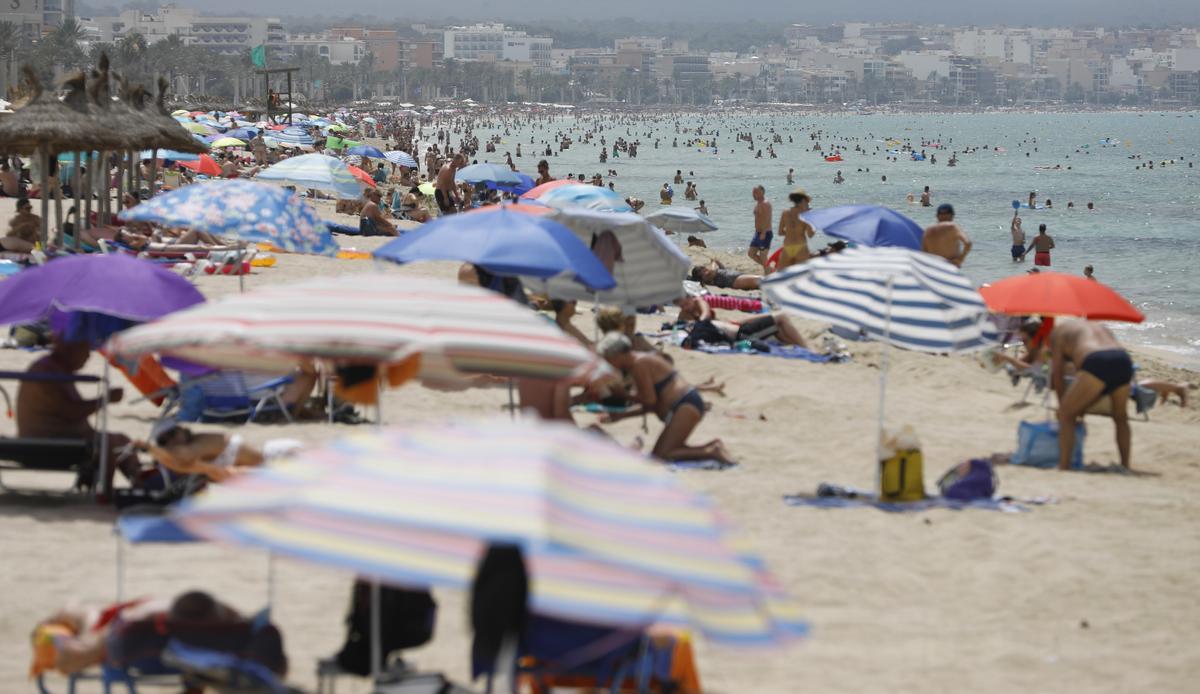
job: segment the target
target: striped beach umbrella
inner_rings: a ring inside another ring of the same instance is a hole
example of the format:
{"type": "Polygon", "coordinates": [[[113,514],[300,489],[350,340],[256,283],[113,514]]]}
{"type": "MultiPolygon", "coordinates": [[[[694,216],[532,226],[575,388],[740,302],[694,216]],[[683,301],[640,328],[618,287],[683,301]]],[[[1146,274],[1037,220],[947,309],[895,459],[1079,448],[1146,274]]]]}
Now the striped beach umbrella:
{"type": "Polygon", "coordinates": [[[597,211],[616,212],[631,212],[632,209],[619,194],[607,188],[585,184],[577,183],[555,187],[546,191],[536,199],[540,202],[549,206],[562,209],[573,208],[584,208],[597,211]]]}
{"type": "Polygon", "coordinates": [[[338,364],[375,364],[399,362],[415,354],[427,355],[459,372],[500,376],[562,379],[585,371],[596,362],[595,355],[539,315],[498,294],[480,288],[388,274],[367,274],[315,279],[299,283],[265,288],[208,302],[202,310],[184,311],[122,334],[112,348],[128,356],[159,352],[214,367],[270,371],[317,359],[338,364]]]}
{"type": "Polygon", "coordinates": [[[343,199],[354,199],[360,197],[362,189],[360,184],[344,163],[333,157],[314,153],[289,158],[273,165],[256,174],[258,180],[294,186],[305,189],[309,188],[331,193],[343,199]]]}
{"type": "Polygon", "coordinates": [[[856,248],[814,259],[763,279],[762,287],[766,297],[787,312],[803,318],[827,322],[885,343],[880,373],[879,431],[883,430],[889,346],[937,354],[977,351],[995,344],[998,337],[983,298],[956,266],[937,256],[898,247],[856,248]]]}
{"type": "Polygon", "coordinates": [[[659,464],[597,435],[560,424],[487,420],[355,435],[306,452],[286,464],[256,469],[181,505],[173,518],[188,530],[205,538],[263,547],[290,556],[349,569],[358,574],[401,585],[468,588],[476,565],[489,543],[515,543],[522,548],[531,576],[531,609],[539,614],[591,623],[638,628],[661,622],[692,626],[714,643],[742,646],[776,645],[800,637],[807,629],[796,608],[756,558],[742,551],[738,539],[707,499],[687,490],[659,464]]]}
{"type": "Polygon", "coordinates": [[[395,151],[389,151],[384,153],[384,158],[388,161],[399,166],[403,166],[409,168],[417,168],[417,162],[412,156],[402,151],[397,150],[395,151]]]}
{"type": "Polygon", "coordinates": [[[664,230],[679,233],[693,233],[718,230],[718,226],[707,216],[696,210],[682,207],[665,207],[645,217],[647,221],[664,230]]]}
{"type": "Polygon", "coordinates": [[[611,273],[617,283],[614,288],[594,293],[568,278],[562,277],[545,280],[521,278],[530,288],[556,299],[581,300],[596,300],[602,303],[620,305],[628,310],[671,302],[682,295],[682,282],[691,265],[687,256],[659,230],[635,213],[617,213],[593,211],[585,208],[571,208],[551,211],[546,217],[565,226],[592,249],[604,232],[612,232],[620,249],[620,259],[613,259],[611,273]]]}
{"type": "Polygon", "coordinates": [[[314,140],[310,134],[302,128],[294,127],[290,127],[273,133],[272,137],[282,143],[294,145],[314,145],[314,140]]]}

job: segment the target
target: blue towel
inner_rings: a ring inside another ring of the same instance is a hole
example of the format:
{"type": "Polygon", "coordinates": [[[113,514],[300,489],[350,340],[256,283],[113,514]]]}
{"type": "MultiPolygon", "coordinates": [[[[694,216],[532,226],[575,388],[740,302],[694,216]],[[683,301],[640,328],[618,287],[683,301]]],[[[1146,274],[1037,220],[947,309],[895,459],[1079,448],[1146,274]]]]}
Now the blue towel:
{"type": "Polygon", "coordinates": [[[358,227],[343,224],[328,222],[327,224],[330,232],[335,234],[356,235],[354,236],[360,235],[360,231],[358,227]]]}
{"type": "Polygon", "coordinates": [[[700,352],[712,354],[725,354],[765,356],[803,360],[816,363],[827,363],[844,361],[845,360],[835,355],[820,354],[799,346],[768,343],[769,351],[763,352],[754,350],[746,351],[738,351],[729,346],[714,346],[706,343],[702,343],[694,349],[700,352]]]}
{"type": "Polygon", "coordinates": [[[827,509],[836,508],[858,508],[871,507],[882,511],[895,513],[941,509],[959,510],[972,509],[1017,513],[1030,511],[1030,505],[1044,505],[1058,502],[1052,497],[1015,498],[1003,496],[966,502],[953,500],[938,496],[912,502],[881,502],[874,493],[846,488],[857,495],[853,498],[845,496],[820,496],[799,494],[783,496],[784,502],[790,506],[807,506],[827,509]]]}
{"type": "Polygon", "coordinates": [[[677,472],[694,470],[713,471],[723,471],[732,468],[738,467],[738,463],[728,463],[712,459],[704,460],[678,461],[669,463],[667,467],[670,472],[677,472]]]}

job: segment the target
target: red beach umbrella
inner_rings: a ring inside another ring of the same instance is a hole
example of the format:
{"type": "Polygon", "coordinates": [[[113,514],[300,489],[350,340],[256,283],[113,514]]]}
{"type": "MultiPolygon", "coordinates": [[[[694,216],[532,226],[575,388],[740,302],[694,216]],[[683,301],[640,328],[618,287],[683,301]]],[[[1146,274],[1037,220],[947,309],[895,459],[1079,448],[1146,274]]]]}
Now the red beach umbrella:
{"type": "Polygon", "coordinates": [[[1111,288],[1096,281],[1079,276],[1055,272],[1041,272],[1011,277],[981,288],[980,292],[991,311],[1011,315],[1033,315],[1078,317],[1094,320],[1107,320],[1140,323],[1146,317],[1127,300],[1111,288]]]}

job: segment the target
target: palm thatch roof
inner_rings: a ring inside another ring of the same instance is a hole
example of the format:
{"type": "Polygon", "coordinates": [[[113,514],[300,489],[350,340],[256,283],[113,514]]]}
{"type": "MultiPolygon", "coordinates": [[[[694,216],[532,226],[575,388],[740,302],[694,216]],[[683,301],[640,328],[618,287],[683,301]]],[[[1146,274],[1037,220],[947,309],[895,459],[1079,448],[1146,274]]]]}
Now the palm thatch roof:
{"type": "Polygon", "coordinates": [[[100,127],[117,136],[120,143],[118,149],[129,150],[138,150],[151,146],[150,141],[159,137],[159,132],[139,113],[135,112],[123,102],[112,98],[110,85],[109,64],[107,55],[101,54],[97,70],[93,70],[88,87],[89,105],[94,118],[100,127]]]}
{"type": "MultiPolygon", "coordinates": [[[[52,153],[71,151],[101,149],[105,147],[109,139],[89,116],[86,109],[81,109],[77,98],[69,103],[56,99],[53,93],[45,92],[32,68],[26,65],[22,67],[23,76],[33,96],[25,106],[0,121],[0,151],[23,154],[33,153],[44,147],[52,153]]],[[[66,84],[73,94],[82,84],[71,79],[66,84]]]]}
{"type": "Polygon", "coordinates": [[[171,117],[164,104],[168,83],[164,78],[160,77],[158,81],[158,94],[153,104],[148,103],[149,96],[143,87],[135,87],[128,96],[131,107],[140,112],[158,129],[161,139],[159,144],[152,145],[181,152],[192,153],[206,153],[208,148],[199,142],[177,121],[171,117]]]}

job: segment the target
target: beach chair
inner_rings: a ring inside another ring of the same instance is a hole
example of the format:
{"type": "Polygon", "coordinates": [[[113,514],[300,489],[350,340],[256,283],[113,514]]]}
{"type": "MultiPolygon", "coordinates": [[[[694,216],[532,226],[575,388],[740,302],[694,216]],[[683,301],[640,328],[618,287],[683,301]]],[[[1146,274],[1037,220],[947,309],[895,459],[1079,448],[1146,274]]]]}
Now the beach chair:
{"type": "MultiPolygon", "coordinates": [[[[606,689],[612,692],[678,692],[682,694],[697,694],[701,689],[690,642],[682,632],[653,634],[643,630],[615,628],[556,619],[538,615],[531,615],[518,647],[517,662],[518,681],[521,688],[534,694],[546,694],[563,689],[606,689]]],[[[491,681],[496,663],[476,662],[472,663],[474,675],[486,674],[491,681]]]]}
{"type": "Polygon", "coordinates": [[[236,371],[218,371],[192,377],[184,376],[176,387],[155,395],[166,395],[166,400],[160,419],[166,418],[177,410],[179,421],[232,422],[236,421],[251,423],[264,413],[279,413],[290,423],[294,421],[289,409],[282,400],[282,394],[293,381],[293,376],[265,376],[236,371]]]}
{"type": "MultiPolygon", "coordinates": [[[[0,436],[0,470],[28,470],[61,472],[75,474],[76,480],[71,489],[79,487],[80,480],[89,472],[96,443],[92,438],[82,439],[59,439],[8,437],[0,436]]],[[[95,376],[16,372],[0,372],[0,380],[31,381],[56,381],[78,383],[99,383],[101,379],[95,376]]],[[[4,399],[8,416],[13,417],[12,398],[4,387],[0,385],[0,395],[4,399]]],[[[14,491],[3,482],[0,478],[0,490],[14,491]]]]}

